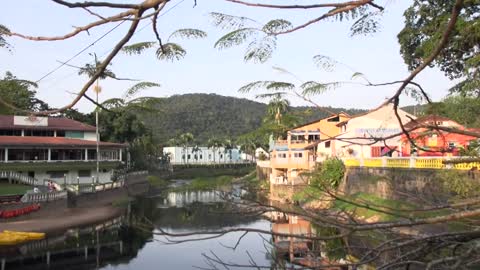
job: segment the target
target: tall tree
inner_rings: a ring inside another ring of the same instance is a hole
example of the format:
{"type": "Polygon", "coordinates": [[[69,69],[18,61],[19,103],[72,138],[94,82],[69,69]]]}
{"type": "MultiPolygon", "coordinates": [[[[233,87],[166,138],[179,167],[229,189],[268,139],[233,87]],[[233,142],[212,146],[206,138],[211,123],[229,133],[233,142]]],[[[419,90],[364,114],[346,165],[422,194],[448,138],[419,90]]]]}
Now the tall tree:
{"type": "MultiPolygon", "coordinates": [[[[462,78],[461,82],[451,89],[452,92],[456,92],[468,95],[480,96],[480,27],[478,22],[480,19],[480,0],[465,0],[463,4],[462,12],[458,16],[455,26],[445,47],[435,59],[432,64],[437,66],[451,79],[457,79],[462,78]]],[[[443,37],[442,33],[444,32],[450,19],[451,11],[456,4],[456,1],[448,0],[439,0],[435,1],[425,0],[415,0],[411,6],[404,12],[405,20],[405,28],[397,35],[401,46],[401,53],[410,70],[413,70],[423,63],[421,61],[431,55],[436,46],[443,37]]]]}
{"type": "MultiPolygon", "coordinates": [[[[2,79],[0,79],[0,96],[16,107],[22,110],[39,111],[48,109],[48,105],[44,102],[35,97],[36,93],[35,88],[37,88],[37,84],[33,82],[25,80],[19,79],[10,72],[7,71],[2,79]]],[[[0,103],[0,114],[13,114],[19,111],[12,108],[6,106],[0,103]]]]}

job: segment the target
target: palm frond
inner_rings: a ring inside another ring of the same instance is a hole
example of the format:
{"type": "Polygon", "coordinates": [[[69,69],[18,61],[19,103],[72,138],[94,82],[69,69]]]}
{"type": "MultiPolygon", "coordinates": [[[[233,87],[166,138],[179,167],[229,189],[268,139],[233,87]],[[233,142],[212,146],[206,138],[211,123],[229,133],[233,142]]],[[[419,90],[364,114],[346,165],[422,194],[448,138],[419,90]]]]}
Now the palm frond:
{"type": "Polygon", "coordinates": [[[266,89],[269,90],[276,90],[274,91],[281,90],[291,90],[295,88],[295,85],[291,83],[285,82],[272,82],[266,86],[266,89]]]}
{"type": "Polygon", "coordinates": [[[253,28],[241,28],[228,33],[220,38],[214,45],[215,48],[222,49],[230,48],[230,47],[242,44],[244,42],[255,34],[260,30],[253,28]]]}
{"type": "Polygon", "coordinates": [[[125,53],[131,55],[137,55],[141,54],[144,50],[151,48],[157,43],[152,41],[150,42],[141,42],[133,44],[126,46],[123,47],[122,50],[125,53]]]}
{"type": "Polygon", "coordinates": [[[243,28],[249,23],[259,23],[254,20],[246,17],[235,16],[221,13],[214,12],[210,12],[209,15],[214,26],[219,27],[223,29],[236,29],[243,28]]]}
{"type": "Polygon", "coordinates": [[[286,31],[291,29],[293,28],[293,24],[290,22],[286,20],[282,19],[275,19],[277,20],[272,20],[267,23],[263,26],[262,30],[268,34],[272,34],[274,35],[280,32],[286,31]]]}
{"type": "Polygon", "coordinates": [[[255,98],[261,99],[272,98],[281,98],[289,93],[287,92],[277,92],[273,93],[265,93],[256,95],[255,98]]]}
{"type": "Polygon", "coordinates": [[[173,62],[173,61],[182,59],[186,54],[186,51],[179,45],[175,43],[166,43],[161,47],[157,49],[156,54],[158,59],[161,60],[168,60],[173,62]]]}
{"type": "Polygon", "coordinates": [[[353,24],[350,29],[350,32],[351,36],[362,35],[370,35],[379,31],[380,26],[378,17],[379,13],[377,12],[371,12],[363,15],[356,21],[353,24]]]}
{"type": "Polygon", "coordinates": [[[121,107],[123,107],[125,104],[123,99],[119,98],[113,98],[106,100],[100,104],[102,105],[102,106],[108,109],[116,108],[121,107]]]}
{"type": "Polygon", "coordinates": [[[321,68],[328,72],[329,72],[333,71],[335,67],[339,62],[332,58],[324,55],[317,55],[313,57],[313,60],[316,65],[321,68]]]}
{"type": "Polygon", "coordinates": [[[339,82],[321,83],[313,81],[309,81],[301,85],[300,87],[302,90],[302,95],[307,96],[309,96],[321,94],[327,91],[336,89],[341,86],[341,83],[339,82]]]}
{"type": "Polygon", "coordinates": [[[198,39],[207,37],[207,33],[201,30],[197,29],[179,29],[175,31],[168,37],[167,41],[173,38],[179,38],[194,39],[198,39]]]}
{"type": "Polygon", "coordinates": [[[252,91],[253,90],[264,88],[273,82],[271,81],[254,81],[256,82],[252,82],[242,87],[238,90],[238,92],[243,93],[248,93],[252,91]]]}
{"type": "Polygon", "coordinates": [[[276,48],[276,36],[266,36],[261,39],[258,39],[251,42],[247,48],[244,58],[245,62],[252,61],[255,63],[263,63],[270,59],[273,53],[276,48]]]}
{"type": "Polygon", "coordinates": [[[127,100],[139,92],[139,91],[153,87],[160,87],[160,84],[152,82],[141,82],[134,85],[128,89],[127,90],[124,95],[124,100],[127,100]]]}

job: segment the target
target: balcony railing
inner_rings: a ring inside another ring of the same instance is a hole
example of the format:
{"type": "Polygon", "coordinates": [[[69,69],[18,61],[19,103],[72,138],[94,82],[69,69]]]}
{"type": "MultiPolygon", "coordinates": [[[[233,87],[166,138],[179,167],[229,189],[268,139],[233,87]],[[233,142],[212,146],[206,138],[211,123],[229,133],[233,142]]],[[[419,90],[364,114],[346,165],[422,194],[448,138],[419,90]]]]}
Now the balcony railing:
{"type": "Polygon", "coordinates": [[[453,160],[461,162],[461,158],[441,157],[415,157],[399,158],[381,157],[379,158],[370,158],[358,159],[350,158],[344,159],[344,162],[347,167],[365,167],[388,168],[406,168],[429,169],[448,169],[467,170],[471,170],[475,168],[480,168],[480,162],[475,162],[451,163],[449,164],[444,162],[453,160]]]}

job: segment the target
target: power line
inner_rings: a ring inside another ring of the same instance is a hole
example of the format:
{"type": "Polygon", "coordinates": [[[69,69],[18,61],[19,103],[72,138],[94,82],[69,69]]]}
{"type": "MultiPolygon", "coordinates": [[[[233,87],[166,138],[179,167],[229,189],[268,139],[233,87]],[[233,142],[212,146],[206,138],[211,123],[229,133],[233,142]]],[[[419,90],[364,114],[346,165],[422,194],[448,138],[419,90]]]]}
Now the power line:
{"type": "Polygon", "coordinates": [[[88,49],[94,45],[99,41],[105,37],[116,29],[122,24],[126,21],[121,21],[121,22],[108,31],[104,34],[98,38],[93,42],[84,48],[66,61],[61,64],[54,69],[47,73],[38,80],[34,82],[37,83],[38,83],[42,80],[47,77],[61,68],[65,65],[69,63],[69,62],[77,57],[88,49]]]}
{"type": "MultiPolygon", "coordinates": [[[[51,71],[46,74],[38,80],[35,82],[37,83],[39,82],[50,75],[69,63],[69,62],[77,57],[84,52],[89,48],[109,34],[117,28],[123,23],[126,21],[121,21],[120,23],[107,32],[92,43],[80,51],[72,57],[66,61],[61,63],[61,65],[60,65],[51,71]]],[[[186,0],[182,0],[177,3],[161,14],[157,17],[161,17],[163,16],[172,10],[185,1],[186,0]]],[[[151,20],[149,23],[145,25],[137,31],[137,35],[139,33],[145,29],[152,24],[151,20]]],[[[104,56],[114,48],[112,47],[111,49],[104,52],[100,57],[104,56]]],[[[76,73],[72,73],[68,75],[63,78],[69,77],[75,74],[76,73]]]]}

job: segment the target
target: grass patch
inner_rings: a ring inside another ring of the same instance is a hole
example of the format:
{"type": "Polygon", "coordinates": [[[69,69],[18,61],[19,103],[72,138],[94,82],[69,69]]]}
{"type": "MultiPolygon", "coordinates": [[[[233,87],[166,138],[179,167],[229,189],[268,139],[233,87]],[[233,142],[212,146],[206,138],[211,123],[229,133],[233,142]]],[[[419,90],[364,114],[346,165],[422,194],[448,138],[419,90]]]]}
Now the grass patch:
{"type": "Polygon", "coordinates": [[[213,167],[181,167],[174,168],[173,173],[166,175],[161,178],[168,179],[186,179],[207,178],[225,176],[229,176],[240,177],[246,175],[251,172],[254,168],[253,166],[231,167],[232,168],[226,167],[213,167]]]}
{"type": "Polygon", "coordinates": [[[118,198],[112,202],[112,206],[119,208],[126,208],[128,205],[132,200],[127,196],[123,197],[118,198]]]}
{"type": "Polygon", "coordinates": [[[227,176],[223,175],[225,176],[207,177],[198,177],[192,180],[189,184],[179,187],[173,189],[172,191],[198,190],[210,190],[231,185],[234,178],[233,176],[227,176]]]}
{"type": "Polygon", "coordinates": [[[404,201],[388,199],[384,199],[374,195],[360,192],[345,198],[346,200],[363,205],[370,206],[368,207],[363,207],[355,205],[351,203],[338,200],[335,201],[332,207],[334,209],[342,210],[352,214],[357,217],[362,217],[366,219],[376,216],[379,218],[379,221],[394,221],[400,219],[402,216],[412,218],[428,218],[446,215],[451,213],[451,211],[446,209],[427,211],[415,211],[423,209],[421,207],[413,203],[404,201]],[[390,213],[383,213],[382,210],[390,213]],[[375,209],[381,210],[379,212],[375,209]]]}
{"type": "Polygon", "coordinates": [[[34,188],[31,186],[18,184],[0,183],[0,195],[12,195],[25,194],[26,191],[31,190],[34,188]]]}
{"type": "Polygon", "coordinates": [[[167,180],[161,179],[161,178],[157,176],[149,175],[148,177],[147,175],[147,180],[151,186],[158,188],[167,188],[169,184],[169,181],[167,180]]]}

